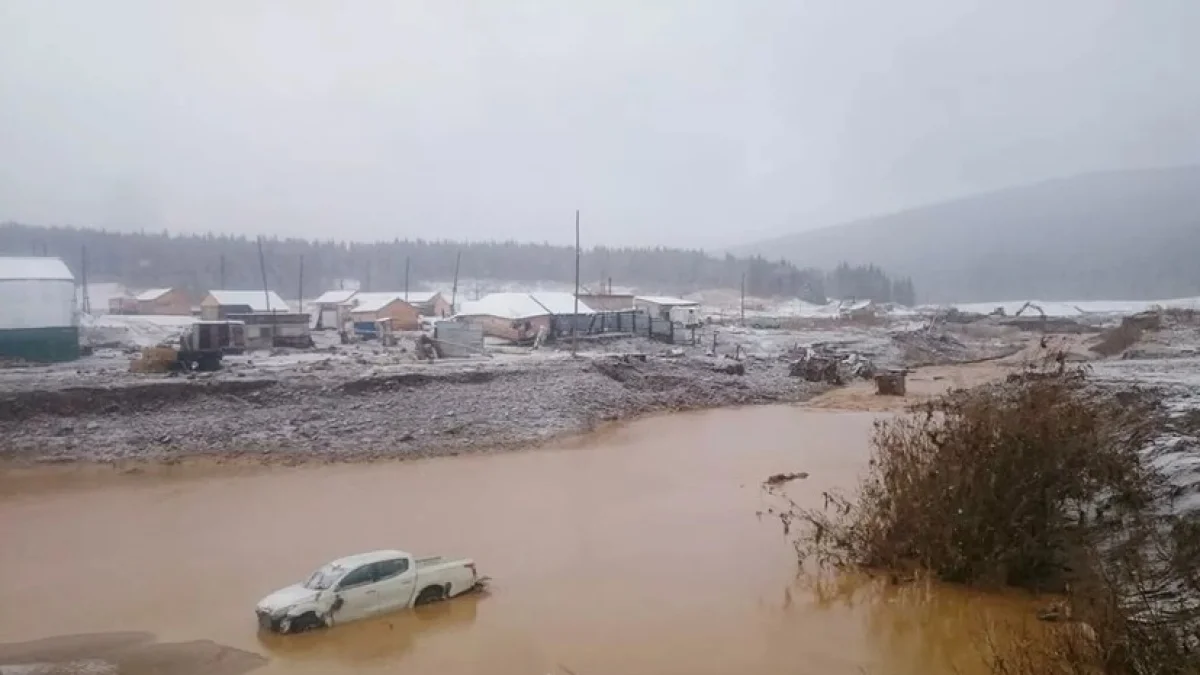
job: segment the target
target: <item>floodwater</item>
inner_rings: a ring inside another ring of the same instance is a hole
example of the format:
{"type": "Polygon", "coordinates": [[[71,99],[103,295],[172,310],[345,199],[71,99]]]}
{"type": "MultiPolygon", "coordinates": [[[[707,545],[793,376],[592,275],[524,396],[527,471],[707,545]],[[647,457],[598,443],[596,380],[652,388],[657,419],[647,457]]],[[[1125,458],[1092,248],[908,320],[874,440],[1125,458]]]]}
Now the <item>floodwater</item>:
{"type": "MultiPolygon", "coordinates": [[[[981,673],[979,642],[986,624],[1026,618],[1031,601],[930,586],[893,587],[851,578],[815,580],[797,573],[796,560],[778,522],[763,512],[775,503],[761,492],[760,482],[773,472],[808,471],[810,478],[790,484],[789,494],[803,504],[820,505],[822,490],[851,484],[865,464],[872,414],[816,411],[784,406],[719,410],[651,418],[541,450],[378,464],[263,468],[181,465],[137,474],[56,468],[0,475],[0,644],[76,634],[125,631],[151,633],[166,644],[205,641],[268,659],[255,673],[485,673],[521,675],[618,673],[905,674],[981,673]],[[261,596],[306,574],[328,559],[363,550],[394,547],[426,554],[470,555],[495,582],[488,593],[315,633],[284,637],[257,634],[252,608],[261,596]]],[[[222,672],[214,663],[177,672],[222,672]]]]}

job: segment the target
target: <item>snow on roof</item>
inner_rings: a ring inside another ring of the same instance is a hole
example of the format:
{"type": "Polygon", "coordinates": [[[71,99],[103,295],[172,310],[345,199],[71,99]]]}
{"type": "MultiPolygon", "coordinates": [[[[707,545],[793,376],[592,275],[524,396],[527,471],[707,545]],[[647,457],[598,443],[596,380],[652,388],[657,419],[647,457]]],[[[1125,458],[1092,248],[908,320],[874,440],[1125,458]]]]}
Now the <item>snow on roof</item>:
{"type": "MultiPolygon", "coordinates": [[[[411,303],[425,303],[431,301],[435,296],[439,295],[439,291],[410,291],[407,295],[407,301],[411,303]]],[[[405,294],[401,294],[402,299],[405,294]]]]}
{"type": "Polygon", "coordinates": [[[156,300],[170,292],[172,288],[158,288],[154,289],[151,289],[141,292],[134,298],[139,301],[151,301],[156,300]]]}
{"type": "Polygon", "coordinates": [[[662,306],[698,306],[700,302],[675,297],[665,296],[636,296],[634,301],[641,301],[662,306]]]}
{"type": "MultiPolygon", "coordinates": [[[[458,315],[467,316],[494,316],[514,320],[549,315],[571,315],[575,313],[576,300],[574,294],[563,292],[545,292],[525,293],[510,292],[506,293],[492,293],[478,300],[463,303],[458,315]]],[[[593,310],[580,300],[578,307],[578,314],[595,314],[593,310]]]]}
{"type": "Polygon", "coordinates": [[[0,280],[47,280],[74,281],[74,277],[66,265],[60,258],[52,257],[0,257],[0,280]]]}
{"type": "Polygon", "coordinates": [[[358,292],[355,290],[331,290],[324,293],[311,302],[314,304],[340,304],[348,301],[358,292]]]}
{"type": "Polygon", "coordinates": [[[403,292],[359,292],[350,300],[353,305],[352,312],[377,312],[396,300],[403,300],[403,292]]]}
{"type": "Polygon", "coordinates": [[[248,306],[254,312],[289,312],[289,306],[273,291],[268,292],[269,300],[261,290],[250,291],[246,290],[233,291],[228,290],[212,290],[208,293],[216,300],[219,305],[230,306],[248,306]]]}

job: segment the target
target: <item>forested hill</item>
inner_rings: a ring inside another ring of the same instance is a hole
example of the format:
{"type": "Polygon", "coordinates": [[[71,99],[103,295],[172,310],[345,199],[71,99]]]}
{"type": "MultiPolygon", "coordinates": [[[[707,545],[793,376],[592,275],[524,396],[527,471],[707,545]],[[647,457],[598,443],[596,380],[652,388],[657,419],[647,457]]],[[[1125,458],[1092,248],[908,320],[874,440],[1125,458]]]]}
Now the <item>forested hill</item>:
{"type": "MultiPolygon", "coordinates": [[[[301,256],[306,297],[335,287],[338,279],[357,279],[370,290],[402,290],[407,258],[411,288],[418,289],[423,282],[448,283],[453,277],[457,255],[461,255],[460,278],[505,280],[515,282],[573,282],[576,271],[573,247],[511,242],[396,241],[375,243],[355,243],[272,238],[262,241],[268,287],[291,299],[299,293],[301,256]]],[[[107,232],[102,230],[0,224],[0,255],[50,255],[62,257],[79,279],[86,246],[89,282],[116,281],[133,288],[184,287],[193,290],[262,288],[257,240],[244,237],[107,232]]],[[[915,292],[910,280],[889,278],[879,267],[841,265],[827,271],[770,261],[762,257],[716,257],[699,250],[598,247],[584,251],[580,265],[582,286],[597,291],[610,277],[614,286],[635,288],[644,293],[683,293],[715,288],[739,288],[744,273],[747,295],[771,297],[797,297],[820,303],[828,297],[869,299],[914,304],[915,292]]]]}
{"type": "Polygon", "coordinates": [[[831,227],[807,231],[735,249],[738,254],[768,253],[774,259],[782,256],[799,265],[821,264],[829,260],[879,264],[891,273],[911,276],[926,302],[956,301],[1138,299],[1153,300],[1200,295],[1200,167],[1178,168],[1089,174],[992,192],[831,227]]]}

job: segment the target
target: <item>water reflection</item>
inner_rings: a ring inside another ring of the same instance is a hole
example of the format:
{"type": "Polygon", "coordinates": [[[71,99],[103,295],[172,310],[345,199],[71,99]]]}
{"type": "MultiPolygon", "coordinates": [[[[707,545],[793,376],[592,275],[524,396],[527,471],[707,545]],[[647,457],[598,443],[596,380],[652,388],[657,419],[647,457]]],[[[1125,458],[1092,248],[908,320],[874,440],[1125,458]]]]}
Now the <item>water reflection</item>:
{"type": "Polygon", "coordinates": [[[403,656],[420,642],[433,636],[465,631],[476,620],[478,604],[486,599],[486,592],[464,595],[447,602],[424,606],[368,620],[349,623],[328,629],[293,635],[280,635],[263,631],[258,632],[258,643],[271,657],[284,661],[304,661],[309,666],[328,665],[332,672],[344,672],[349,667],[361,667],[379,662],[400,662],[403,656]]]}

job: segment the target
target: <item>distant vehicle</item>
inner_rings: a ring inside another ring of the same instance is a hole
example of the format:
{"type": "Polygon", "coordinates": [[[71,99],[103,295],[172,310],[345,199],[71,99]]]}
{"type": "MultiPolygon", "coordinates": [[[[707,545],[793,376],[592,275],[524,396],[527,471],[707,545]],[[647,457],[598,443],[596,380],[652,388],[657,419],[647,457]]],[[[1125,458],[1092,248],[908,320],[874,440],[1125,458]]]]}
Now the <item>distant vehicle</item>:
{"type": "Polygon", "coordinates": [[[334,560],[315,571],[306,581],[277,590],[261,600],[255,608],[260,628],[281,633],[299,632],[362,619],[447,599],[481,588],[487,580],[478,576],[474,562],[466,558],[451,559],[439,556],[418,559],[400,550],[380,550],[334,560]]]}

